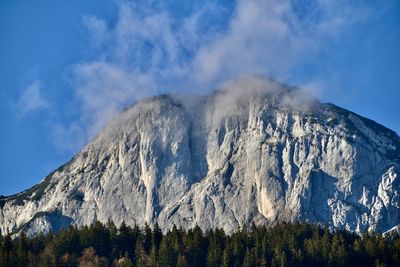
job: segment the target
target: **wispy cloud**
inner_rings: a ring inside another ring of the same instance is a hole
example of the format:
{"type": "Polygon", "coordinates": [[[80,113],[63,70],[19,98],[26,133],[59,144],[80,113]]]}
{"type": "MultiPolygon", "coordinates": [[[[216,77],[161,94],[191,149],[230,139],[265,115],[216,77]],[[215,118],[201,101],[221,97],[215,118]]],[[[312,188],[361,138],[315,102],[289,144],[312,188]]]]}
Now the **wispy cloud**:
{"type": "MultiPolygon", "coordinates": [[[[310,57],[314,56],[327,45],[340,39],[342,35],[357,23],[361,23],[377,12],[376,6],[366,5],[359,1],[329,1],[325,0],[305,1],[277,0],[237,0],[231,9],[224,2],[204,1],[188,11],[177,14],[167,5],[152,0],[143,4],[125,1],[118,1],[118,13],[116,21],[111,23],[104,19],[93,16],[84,16],[83,23],[91,34],[93,47],[99,51],[97,57],[77,63],[73,66],[70,76],[81,115],[78,120],[64,127],[63,133],[70,132],[71,137],[86,141],[102,128],[108,120],[124,107],[136,100],[149,95],[172,91],[204,93],[242,74],[259,74],[285,81],[291,79],[292,71],[300,66],[310,57]],[[76,131],[80,126],[84,131],[76,131]]],[[[320,82],[306,81],[315,90],[321,90],[315,87],[320,82]]]]}
{"type": "Polygon", "coordinates": [[[41,111],[49,109],[50,105],[43,95],[41,85],[39,81],[34,81],[23,91],[19,98],[14,107],[17,115],[21,117],[41,111]]]}

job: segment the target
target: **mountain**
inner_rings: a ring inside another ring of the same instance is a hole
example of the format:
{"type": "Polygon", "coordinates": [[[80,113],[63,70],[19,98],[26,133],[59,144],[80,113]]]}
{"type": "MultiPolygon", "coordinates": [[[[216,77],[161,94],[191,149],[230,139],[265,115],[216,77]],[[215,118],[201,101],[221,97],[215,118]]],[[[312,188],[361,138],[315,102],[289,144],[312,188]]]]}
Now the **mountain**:
{"type": "Polygon", "coordinates": [[[259,77],[244,77],[207,96],[179,95],[162,95],[143,100],[125,110],[112,120],[98,136],[67,163],[47,176],[41,183],[19,194],[0,198],[0,225],[2,234],[24,232],[29,235],[41,232],[56,231],[73,223],[79,226],[90,224],[98,220],[102,222],[113,221],[118,225],[123,221],[130,225],[158,222],[163,230],[171,229],[174,224],[189,228],[198,225],[203,229],[220,227],[229,232],[251,223],[271,225],[279,221],[301,221],[316,222],[357,232],[368,230],[384,232],[400,225],[400,198],[399,185],[400,163],[400,137],[394,132],[370,120],[331,104],[322,103],[298,89],[259,77]]]}

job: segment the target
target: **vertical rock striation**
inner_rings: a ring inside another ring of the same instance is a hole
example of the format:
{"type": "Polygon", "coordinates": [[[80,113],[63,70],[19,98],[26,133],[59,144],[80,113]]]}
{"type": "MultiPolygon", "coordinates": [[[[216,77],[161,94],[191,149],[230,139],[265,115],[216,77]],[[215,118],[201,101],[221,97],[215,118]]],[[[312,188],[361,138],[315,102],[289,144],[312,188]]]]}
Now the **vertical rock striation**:
{"type": "Polygon", "coordinates": [[[229,232],[252,222],[269,225],[281,220],[290,221],[298,220],[322,223],[334,227],[357,231],[371,230],[381,232],[387,231],[400,224],[399,176],[400,172],[400,138],[396,133],[374,122],[331,104],[325,104],[303,95],[302,91],[261,78],[247,76],[208,96],[168,95],[154,97],[140,102],[119,114],[100,134],[69,162],[52,173],[36,186],[19,194],[0,198],[0,229],[2,234],[24,231],[30,235],[40,232],[56,231],[75,222],[78,226],[90,224],[97,220],[104,222],[110,219],[119,224],[123,221],[131,225],[158,222],[163,230],[168,230],[175,224],[188,228],[198,225],[203,229],[219,227],[229,232]]]}

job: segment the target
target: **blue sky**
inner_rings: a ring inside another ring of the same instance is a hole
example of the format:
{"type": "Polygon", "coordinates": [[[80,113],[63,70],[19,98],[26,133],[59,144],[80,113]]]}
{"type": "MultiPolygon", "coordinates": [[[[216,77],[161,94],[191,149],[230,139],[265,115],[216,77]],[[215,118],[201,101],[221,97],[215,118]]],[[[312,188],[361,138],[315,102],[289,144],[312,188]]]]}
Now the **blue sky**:
{"type": "Polygon", "coordinates": [[[19,192],[37,183],[51,171],[68,160],[120,110],[134,101],[150,95],[168,92],[207,93],[222,83],[244,74],[261,74],[310,90],[322,100],[337,104],[376,121],[400,133],[400,125],[398,104],[400,97],[400,2],[396,0],[334,1],[323,0],[307,1],[274,0],[262,1],[251,0],[227,1],[161,1],[63,0],[0,0],[0,194],[7,195],[19,192]]]}

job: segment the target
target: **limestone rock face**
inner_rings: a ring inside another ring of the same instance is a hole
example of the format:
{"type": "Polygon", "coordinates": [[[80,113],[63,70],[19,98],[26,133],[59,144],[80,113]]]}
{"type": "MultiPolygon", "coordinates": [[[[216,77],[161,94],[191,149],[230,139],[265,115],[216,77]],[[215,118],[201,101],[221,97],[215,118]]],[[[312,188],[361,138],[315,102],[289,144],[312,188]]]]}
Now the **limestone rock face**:
{"type": "Polygon", "coordinates": [[[174,224],[189,228],[198,225],[203,229],[219,227],[228,232],[252,223],[270,225],[278,221],[310,221],[358,232],[368,230],[384,232],[400,225],[400,138],[396,133],[374,122],[331,104],[325,104],[304,95],[302,91],[261,78],[247,77],[234,82],[208,96],[162,95],[141,101],[119,114],[100,134],[69,162],[52,173],[36,186],[19,194],[0,198],[0,229],[2,234],[25,231],[29,236],[39,232],[56,231],[72,223],[80,226],[111,219],[118,225],[123,221],[130,225],[158,222],[163,230],[169,230],[174,224]]]}

